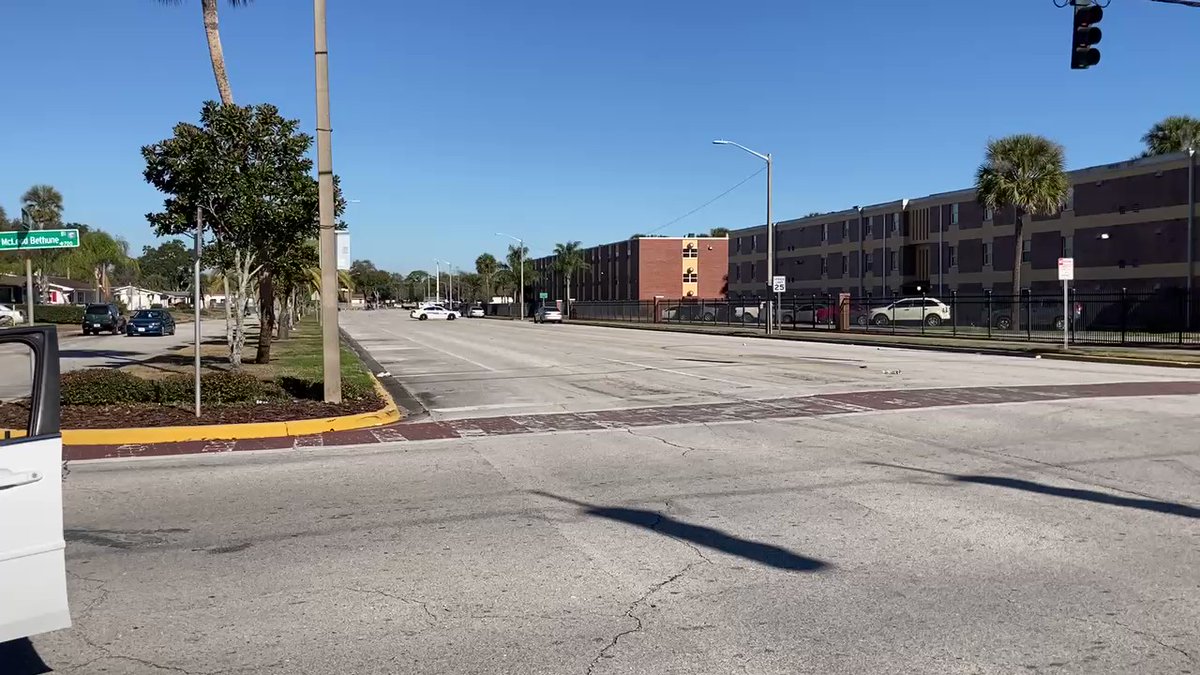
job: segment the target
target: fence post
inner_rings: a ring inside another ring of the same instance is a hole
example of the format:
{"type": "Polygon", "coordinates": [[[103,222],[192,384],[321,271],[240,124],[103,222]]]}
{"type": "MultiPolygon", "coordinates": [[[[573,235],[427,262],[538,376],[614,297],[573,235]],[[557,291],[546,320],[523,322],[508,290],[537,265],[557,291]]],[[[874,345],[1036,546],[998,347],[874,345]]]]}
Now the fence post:
{"type": "MultiPolygon", "coordinates": [[[[1070,324],[1069,333],[1070,341],[1072,344],[1076,342],[1076,307],[1078,304],[1076,288],[1072,287],[1070,293],[1069,320],[1070,324]]],[[[1080,310],[1078,320],[1082,321],[1083,314],[1080,310]]]]}
{"type": "Polygon", "coordinates": [[[985,292],[985,319],[987,326],[987,334],[988,338],[992,338],[992,325],[993,321],[992,302],[992,292],[990,289],[985,292]]]}
{"type": "Polygon", "coordinates": [[[864,326],[867,332],[869,332],[872,318],[870,314],[872,296],[870,291],[866,291],[866,304],[865,311],[863,315],[865,318],[865,322],[864,326]]]}
{"type": "Polygon", "coordinates": [[[957,305],[957,290],[951,290],[952,328],[952,335],[957,336],[957,318],[958,314],[957,305]]]}
{"type": "Polygon", "coordinates": [[[1032,341],[1031,331],[1032,313],[1031,309],[1032,299],[1032,294],[1031,290],[1022,290],[1022,297],[1025,298],[1025,322],[1027,337],[1027,341],[1032,341]]]}
{"type": "Polygon", "coordinates": [[[894,312],[894,305],[896,301],[895,296],[890,287],[888,290],[889,295],[890,317],[891,334],[895,335],[896,329],[896,324],[894,312]]]}
{"type": "Polygon", "coordinates": [[[922,296],[921,319],[921,334],[924,335],[925,333],[925,309],[926,291],[922,290],[922,296]]]}
{"type": "MultiPolygon", "coordinates": [[[[827,302],[826,303],[826,322],[827,328],[832,327],[833,321],[833,311],[834,307],[833,303],[832,294],[827,292],[826,295],[827,302]]],[[[815,316],[815,309],[814,311],[814,318],[815,316]]]]}
{"type": "Polygon", "coordinates": [[[1182,345],[1184,341],[1184,331],[1187,326],[1188,320],[1188,314],[1190,307],[1190,299],[1186,290],[1181,296],[1181,310],[1179,320],[1180,320],[1177,344],[1182,345]]]}
{"type": "Polygon", "coordinates": [[[1127,298],[1126,293],[1126,288],[1121,288],[1121,300],[1120,304],[1121,310],[1121,338],[1120,343],[1124,345],[1126,341],[1127,321],[1127,306],[1126,302],[1127,298]]]}

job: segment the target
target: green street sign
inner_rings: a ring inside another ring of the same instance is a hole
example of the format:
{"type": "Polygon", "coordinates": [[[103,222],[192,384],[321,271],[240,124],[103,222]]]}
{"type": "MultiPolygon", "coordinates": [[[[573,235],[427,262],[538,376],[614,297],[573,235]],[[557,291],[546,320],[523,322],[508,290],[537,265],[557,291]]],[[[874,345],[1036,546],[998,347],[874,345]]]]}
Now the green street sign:
{"type": "Polygon", "coordinates": [[[548,298],[548,293],[546,292],[539,292],[539,299],[544,300],[548,298]]]}
{"type": "Polygon", "coordinates": [[[58,229],[56,230],[32,230],[8,231],[0,232],[0,251],[20,251],[42,249],[74,248],[80,245],[79,233],[78,229],[58,229]]]}

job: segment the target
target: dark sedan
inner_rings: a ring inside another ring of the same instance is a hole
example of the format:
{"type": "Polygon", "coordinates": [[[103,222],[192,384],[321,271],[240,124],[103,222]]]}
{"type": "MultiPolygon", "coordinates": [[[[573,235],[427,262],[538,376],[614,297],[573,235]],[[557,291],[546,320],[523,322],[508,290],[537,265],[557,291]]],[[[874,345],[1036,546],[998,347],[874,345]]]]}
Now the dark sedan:
{"type": "Polygon", "coordinates": [[[128,320],[126,332],[128,336],[145,335],[175,335],[176,326],[175,321],[169,312],[162,310],[139,310],[128,320]]]}

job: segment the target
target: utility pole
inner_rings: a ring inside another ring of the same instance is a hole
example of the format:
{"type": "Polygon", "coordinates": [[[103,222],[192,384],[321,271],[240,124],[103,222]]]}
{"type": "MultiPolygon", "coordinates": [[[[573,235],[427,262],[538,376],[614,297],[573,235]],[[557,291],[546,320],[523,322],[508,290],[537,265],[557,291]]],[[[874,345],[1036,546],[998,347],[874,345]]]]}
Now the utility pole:
{"type": "Polygon", "coordinates": [[[1195,268],[1195,244],[1196,180],[1195,174],[1196,152],[1194,140],[1187,150],[1189,157],[1188,184],[1187,248],[1186,293],[1187,301],[1186,322],[1186,328],[1190,331],[1193,325],[1193,317],[1197,303],[1194,286],[1195,268]]]}
{"type": "Polygon", "coordinates": [[[335,199],[332,162],[327,33],[326,28],[326,0],[314,0],[314,44],[316,83],[317,132],[319,201],[321,286],[320,298],[323,362],[324,400],[328,403],[341,403],[340,340],[338,321],[338,283],[335,220],[335,199]]]}

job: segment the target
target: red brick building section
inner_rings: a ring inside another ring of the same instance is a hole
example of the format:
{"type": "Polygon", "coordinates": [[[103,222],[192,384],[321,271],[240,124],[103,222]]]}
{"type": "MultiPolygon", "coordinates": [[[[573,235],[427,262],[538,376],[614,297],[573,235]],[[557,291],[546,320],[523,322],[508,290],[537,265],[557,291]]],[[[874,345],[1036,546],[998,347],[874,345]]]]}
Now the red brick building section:
{"type": "MultiPolygon", "coordinates": [[[[725,237],[646,237],[590,247],[583,252],[589,267],[570,282],[573,300],[591,301],[652,300],[657,297],[675,299],[686,297],[709,299],[725,298],[728,290],[729,256],[729,240],[725,237]]],[[[533,261],[539,277],[533,285],[534,298],[544,291],[549,301],[561,300],[565,292],[564,281],[554,270],[554,256],[546,256],[533,261]]]]}

